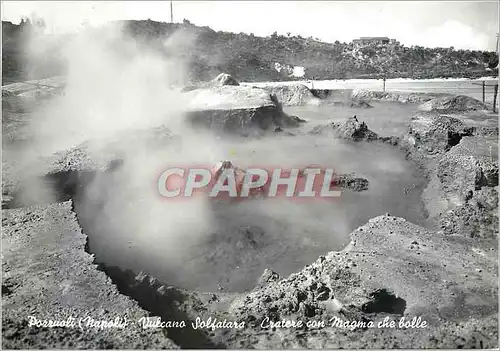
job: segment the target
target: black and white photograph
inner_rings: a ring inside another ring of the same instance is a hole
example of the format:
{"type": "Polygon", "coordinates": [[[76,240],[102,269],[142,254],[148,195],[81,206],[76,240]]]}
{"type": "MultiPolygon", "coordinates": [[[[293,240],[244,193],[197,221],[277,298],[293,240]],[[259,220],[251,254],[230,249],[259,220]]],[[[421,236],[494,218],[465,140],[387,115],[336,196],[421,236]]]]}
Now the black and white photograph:
{"type": "Polygon", "coordinates": [[[1,1],[2,108],[1,349],[25,349],[499,349],[498,242],[498,139],[499,1],[1,1]]]}

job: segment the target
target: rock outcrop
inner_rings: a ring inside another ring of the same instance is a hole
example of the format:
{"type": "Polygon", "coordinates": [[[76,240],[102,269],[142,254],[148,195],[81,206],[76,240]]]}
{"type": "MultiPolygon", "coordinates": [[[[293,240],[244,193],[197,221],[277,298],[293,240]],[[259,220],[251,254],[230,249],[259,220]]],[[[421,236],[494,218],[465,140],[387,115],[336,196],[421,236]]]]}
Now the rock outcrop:
{"type": "Polygon", "coordinates": [[[222,86],[214,88],[194,90],[186,93],[191,102],[188,107],[187,118],[193,125],[200,126],[211,129],[234,133],[247,133],[257,130],[273,130],[277,127],[285,128],[288,127],[297,127],[302,121],[290,116],[283,112],[282,103],[275,94],[270,93],[264,89],[248,87],[249,86],[222,86]]]}
{"type": "Polygon", "coordinates": [[[319,105],[321,102],[321,100],[314,96],[308,87],[304,85],[300,84],[295,84],[291,85],[271,85],[263,86],[262,88],[277,96],[277,97],[281,102],[284,106],[299,106],[311,104],[314,105],[319,105]]]}
{"type": "Polygon", "coordinates": [[[363,140],[367,141],[376,140],[378,139],[378,135],[369,129],[365,122],[359,122],[356,116],[353,116],[344,123],[340,123],[336,124],[333,128],[337,130],[337,132],[342,138],[347,139],[351,139],[355,141],[359,141],[363,140]]]}
{"type": "Polygon", "coordinates": [[[433,99],[419,106],[419,110],[428,112],[433,111],[437,111],[441,113],[456,113],[472,111],[484,110],[488,110],[488,106],[484,103],[478,100],[468,96],[458,95],[454,96],[441,97],[433,99]]]}
{"type": "Polygon", "coordinates": [[[100,349],[142,347],[176,349],[177,345],[167,338],[161,329],[144,329],[137,323],[140,319],[150,317],[148,313],[139,307],[138,303],[120,293],[115,285],[104,272],[97,269],[92,256],[85,251],[87,237],[81,231],[75,214],[72,210],[72,202],[68,202],[2,211],[2,244],[4,249],[2,270],[2,345],[3,349],[52,348],[91,348],[100,349]],[[67,321],[76,325],[64,327],[29,326],[29,316],[35,317],[39,321],[67,321]],[[118,317],[122,327],[108,328],[101,328],[94,321],[115,321],[118,317]],[[78,324],[81,319],[82,323],[82,330],[78,324]]]}
{"type": "Polygon", "coordinates": [[[283,114],[280,108],[272,99],[269,93],[262,89],[253,89],[249,87],[241,86],[222,86],[208,89],[199,89],[186,93],[191,102],[186,113],[188,120],[195,125],[201,126],[215,130],[220,130],[230,132],[246,132],[253,129],[271,130],[276,126],[281,126],[282,122],[283,114]]]}
{"type": "Polygon", "coordinates": [[[475,135],[479,129],[465,122],[467,118],[445,116],[434,111],[418,113],[411,121],[409,131],[403,139],[402,145],[407,151],[410,158],[421,164],[429,177],[429,184],[423,195],[429,217],[437,220],[440,230],[446,234],[457,234],[469,237],[481,237],[492,238],[498,236],[498,193],[498,135],[475,135]]]}
{"type": "Polygon", "coordinates": [[[458,119],[441,115],[437,112],[419,112],[411,119],[409,130],[405,137],[405,141],[414,147],[429,155],[448,151],[452,147],[458,144],[463,136],[468,136],[472,135],[474,129],[465,125],[463,122],[458,119]]]}
{"type": "MultiPolygon", "coordinates": [[[[389,216],[381,216],[371,220],[351,234],[352,244],[342,252],[334,252],[322,257],[298,273],[277,281],[272,281],[235,300],[231,305],[230,312],[241,320],[258,329],[256,334],[250,327],[237,335],[242,347],[272,348],[281,345],[304,348],[322,347],[327,348],[379,348],[472,347],[476,345],[495,345],[497,341],[490,333],[497,334],[496,313],[497,303],[496,260],[493,254],[477,255],[474,250],[463,251],[463,242],[427,231],[400,218],[389,216]],[[261,327],[284,320],[303,321],[303,326],[277,329],[278,333],[271,328],[261,327]],[[418,317],[426,323],[426,327],[403,329],[398,324],[402,318],[408,321],[418,317]],[[396,328],[381,329],[366,327],[370,320],[376,327],[385,318],[396,321],[396,328]],[[460,301],[473,301],[474,296],[484,302],[480,306],[472,303],[458,309],[460,301]],[[325,323],[323,328],[306,327],[305,323],[325,323]],[[332,325],[338,320],[345,322],[358,322],[346,326],[332,325]],[[474,313],[474,323],[470,319],[470,313],[474,313]]],[[[480,252],[486,249],[481,244],[470,241],[469,246],[480,252]]]]}
{"type": "Polygon", "coordinates": [[[498,156],[497,139],[490,140],[480,137],[464,137],[458,145],[454,147],[437,161],[436,174],[444,197],[447,201],[447,211],[440,220],[443,229],[446,234],[459,234],[470,237],[494,237],[498,235],[498,195],[497,191],[498,185],[498,156]]]}
{"type": "Polygon", "coordinates": [[[392,92],[371,91],[367,90],[355,89],[352,94],[352,99],[362,101],[385,101],[389,102],[412,103],[423,103],[439,97],[449,97],[449,94],[431,93],[414,93],[392,92]]]}
{"type": "Polygon", "coordinates": [[[356,115],[343,122],[334,122],[328,125],[322,125],[314,127],[309,133],[312,134],[319,134],[327,130],[333,130],[335,135],[336,136],[343,139],[355,141],[374,141],[379,139],[378,135],[369,129],[365,122],[359,122],[356,115]]]}
{"type": "MultiPolygon", "coordinates": [[[[351,234],[352,244],[342,252],[333,252],[319,259],[298,273],[258,288],[234,301],[229,311],[240,319],[261,330],[256,334],[247,329],[238,335],[238,341],[245,347],[271,348],[277,345],[305,348],[321,347],[330,348],[347,347],[351,348],[384,347],[388,348],[445,347],[470,347],[479,343],[493,345],[497,342],[488,333],[496,331],[496,264],[494,255],[488,253],[485,257],[475,254],[474,250],[462,251],[463,243],[447,237],[439,237],[400,218],[388,216],[373,218],[367,225],[359,228],[351,234]],[[364,327],[360,323],[372,321],[376,327],[385,318],[398,322],[403,318],[410,320],[418,317],[427,322],[426,328],[405,328],[381,329],[364,327]],[[271,328],[267,329],[259,326],[284,320],[323,323],[329,327],[323,328],[305,327],[279,328],[279,335],[271,328]],[[456,308],[458,301],[472,301],[473,296],[480,297],[485,305],[467,305],[468,312],[456,308]],[[350,330],[352,323],[345,327],[331,326],[336,320],[359,323],[350,330]],[[485,295],[478,291],[479,285],[485,284],[493,290],[485,295]],[[471,325],[469,315],[470,309],[474,310],[475,322],[471,325]],[[434,282],[432,286],[427,285],[430,280],[434,282]]],[[[479,251],[484,250],[479,244],[470,242],[479,251]]]]}

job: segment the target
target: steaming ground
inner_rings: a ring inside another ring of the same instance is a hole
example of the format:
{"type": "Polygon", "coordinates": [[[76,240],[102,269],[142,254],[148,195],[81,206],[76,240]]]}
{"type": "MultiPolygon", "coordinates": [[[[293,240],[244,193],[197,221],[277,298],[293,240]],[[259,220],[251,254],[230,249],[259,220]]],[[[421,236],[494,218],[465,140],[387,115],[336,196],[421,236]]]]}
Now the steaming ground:
{"type": "Polygon", "coordinates": [[[199,148],[198,158],[191,155],[193,164],[210,164],[212,154],[202,147],[209,145],[220,150],[220,159],[231,159],[236,165],[275,165],[285,168],[299,165],[316,164],[334,168],[340,172],[353,172],[370,180],[370,190],[360,193],[344,192],[341,198],[333,201],[318,200],[298,203],[289,199],[257,200],[229,203],[223,200],[216,203],[203,198],[179,200],[164,200],[158,196],[154,185],[156,171],[168,166],[189,163],[179,156],[185,153],[182,148],[165,145],[161,151],[143,150],[129,156],[122,168],[114,173],[99,176],[75,204],[81,225],[90,237],[90,248],[98,261],[136,270],[143,270],[172,285],[205,291],[215,291],[222,289],[233,292],[251,289],[265,268],[270,268],[281,274],[286,275],[299,270],[322,254],[343,248],[348,242],[348,233],[372,217],[388,212],[397,216],[405,216],[415,223],[425,223],[421,210],[419,185],[424,182],[399,152],[386,145],[373,145],[362,143],[348,143],[333,139],[329,136],[270,137],[257,140],[220,138],[209,135],[200,135],[197,139],[185,140],[181,143],[190,150],[199,148]],[[404,189],[417,185],[406,195],[404,189]]]}
{"type": "MultiPolygon", "coordinates": [[[[205,291],[215,291],[222,288],[228,291],[244,291],[253,287],[265,268],[270,268],[283,275],[297,271],[327,252],[343,248],[348,242],[348,233],[371,218],[388,212],[418,224],[426,224],[420,205],[420,186],[425,181],[398,150],[383,144],[353,143],[335,139],[329,135],[292,137],[278,134],[260,139],[218,137],[210,133],[184,131],[181,143],[144,143],[132,138],[138,131],[122,131],[112,148],[102,142],[92,141],[94,157],[111,152],[124,158],[124,164],[113,173],[100,173],[75,199],[75,207],[81,226],[89,237],[90,249],[97,261],[135,270],[143,270],[172,285],[205,291]],[[228,158],[241,167],[252,165],[276,166],[285,168],[315,164],[333,168],[342,173],[354,172],[370,181],[369,190],[358,193],[344,191],[340,199],[299,203],[288,200],[245,201],[234,204],[224,202],[214,203],[202,198],[171,201],[161,200],[156,189],[156,177],[165,167],[192,164],[211,165],[228,158]],[[404,189],[413,189],[405,194],[404,189]]],[[[302,128],[325,122],[327,117],[349,115],[351,110],[325,108],[299,115],[312,120],[302,128]]],[[[28,196],[49,197],[48,190],[39,184],[32,184],[28,192],[28,196]]],[[[381,119],[385,118],[388,104],[369,111],[373,119],[378,112],[381,119]]],[[[358,111],[362,120],[365,116],[358,111]]]]}
{"type": "MultiPolygon", "coordinates": [[[[324,253],[344,247],[348,241],[348,233],[374,216],[388,212],[419,224],[425,223],[420,206],[420,185],[424,181],[398,151],[386,145],[344,142],[329,136],[272,136],[258,140],[222,138],[209,132],[195,132],[183,124],[183,112],[187,102],[181,93],[170,85],[184,81],[183,62],[165,59],[143,49],[121,36],[119,28],[113,28],[103,36],[91,31],[75,38],[68,46],[65,54],[70,63],[65,94],[37,108],[27,123],[24,115],[21,125],[27,141],[4,144],[7,158],[19,158],[17,174],[29,180],[23,192],[24,200],[53,201],[53,195],[47,185],[36,181],[35,175],[47,172],[36,161],[38,157],[86,143],[96,159],[111,152],[124,160],[124,165],[113,173],[99,174],[74,198],[75,208],[82,228],[89,237],[90,250],[99,262],[136,270],[144,270],[168,284],[205,291],[243,291],[251,288],[266,267],[284,275],[297,271],[324,253]],[[156,189],[157,175],[167,167],[192,164],[211,165],[227,158],[239,166],[254,165],[288,167],[318,164],[344,173],[352,172],[371,181],[369,190],[361,193],[344,192],[339,200],[298,203],[288,200],[245,201],[235,204],[210,202],[203,198],[174,201],[161,200],[156,189]],[[183,138],[181,143],[145,143],[133,136],[161,124],[183,138]],[[115,141],[110,147],[109,140],[115,141]]],[[[387,105],[368,110],[330,109],[297,109],[299,116],[312,119],[304,128],[325,122],[327,118],[346,118],[355,113],[378,133],[380,128],[403,125],[412,113],[387,105]]],[[[190,38],[179,33],[164,43],[166,50],[188,47],[190,38]]],[[[381,135],[393,135],[394,130],[386,130],[381,135]]]]}

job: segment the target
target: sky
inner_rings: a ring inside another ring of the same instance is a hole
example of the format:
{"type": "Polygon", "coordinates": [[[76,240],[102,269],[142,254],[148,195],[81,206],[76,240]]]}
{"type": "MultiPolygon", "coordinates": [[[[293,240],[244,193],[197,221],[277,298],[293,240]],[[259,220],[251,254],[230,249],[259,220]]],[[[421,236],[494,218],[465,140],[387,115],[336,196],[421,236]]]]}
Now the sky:
{"type": "MultiPolygon", "coordinates": [[[[406,46],[417,45],[432,47],[453,47],[460,49],[496,50],[499,27],[499,1],[319,1],[173,1],[174,22],[181,22],[184,18],[197,25],[208,26],[216,30],[251,33],[260,36],[267,36],[274,32],[318,38],[327,42],[341,41],[346,42],[361,36],[386,36],[398,40],[406,46]]],[[[2,1],[2,20],[18,23],[22,16],[42,16],[47,24],[48,31],[61,32],[79,30],[84,22],[93,25],[98,25],[109,21],[131,19],[147,19],[166,22],[170,21],[170,1],[2,1]]]]}

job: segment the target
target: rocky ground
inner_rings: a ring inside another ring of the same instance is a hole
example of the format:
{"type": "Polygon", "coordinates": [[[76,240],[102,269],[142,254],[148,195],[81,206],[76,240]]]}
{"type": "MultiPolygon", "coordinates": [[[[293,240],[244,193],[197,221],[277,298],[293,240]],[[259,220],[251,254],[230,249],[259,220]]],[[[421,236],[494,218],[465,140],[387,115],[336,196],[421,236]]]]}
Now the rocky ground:
{"type": "MultiPolygon", "coordinates": [[[[429,181],[422,200],[436,228],[423,228],[389,214],[375,218],[351,233],[351,242],[342,252],[330,252],[292,276],[282,277],[267,269],[253,290],[240,294],[202,293],[175,288],[144,274],[95,264],[73,209],[71,195],[83,179],[67,177],[59,184],[62,196],[53,203],[17,208],[15,201],[6,201],[2,211],[3,277],[2,284],[3,314],[2,318],[3,348],[325,348],[498,348],[498,148],[498,117],[482,110],[480,105],[460,101],[460,106],[467,106],[467,111],[450,108],[453,102],[439,100],[426,105],[426,110],[415,115],[405,135],[380,137],[355,117],[344,122],[328,125],[312,131],[319,134],[326,128],[334,130],[338,137],[361,142],[387,142],[400,149],[427,174],[429,181]],[[45,319],[78,318],[89,315],[96,320],[112,320],[118,316],[129,320],[127,328],[40,328],[28,326],[29,316],[45,319]],[[159,316],[164,321],[185,321],[186,327],[144,329],[136,322],[143,316],[159,316]],[[194,324],[212,317],[213,328],[194,324]],[[432,106],[445,106],[447,111],[436,111],[432,106]]],[[[216,120],[222,126],[255,126],[266,129],[284,128],[281,101],[267,91],[245,87],[223,86],[192,89],[187,93],[199,96],[227,93],[232,98],[245,94],[253,104],[243,106],[235,118],[235,103],[229,103],[222,108],[198,107],[216,113],[197,114],[193,120],[203,121],[202,115],[211,116],[209,126],[216,120]]],[[[95,161],[83,147],[64,151],[45,161],[47,173],[60,174],[109,168],[113,155],[95,161]]],[[[18,180],[11,164],[3,161],[3,197],[14,199],[18,180]]],[[[368,185],[364,181],[340,178],[347,185],[359,190],[368,185]]],[[[407,98],[383,95],[385,99],[409,102],[407,98]]]]}

